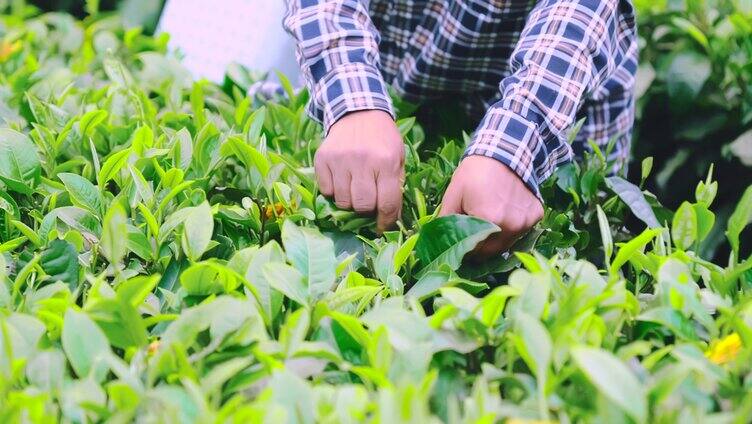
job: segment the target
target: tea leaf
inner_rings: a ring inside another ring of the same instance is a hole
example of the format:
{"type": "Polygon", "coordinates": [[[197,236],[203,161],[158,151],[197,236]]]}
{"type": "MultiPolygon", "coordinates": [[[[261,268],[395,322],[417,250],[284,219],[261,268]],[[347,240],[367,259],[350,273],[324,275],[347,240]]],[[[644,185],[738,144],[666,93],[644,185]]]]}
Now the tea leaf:
{"type": "Polygon", "coordinates": [[[619,177],[614,176],[606,178],[606,182],[610,189],[619,196],[635,215],[650,228],[660,228],[661,226],[657,219],[653,210],[648,203],[642,191],[635,185],[619,177]]]}
{"type": "Polygon", "coordinates": [[[287,219],[283,224],[281,237],[286,253],[290,261],[304,277],[307,281],[308,291],[315,300],[330,290],[335,281],[336,261],[333,242],[328,238],[322,235],[316,230],[304,227],[299,227],[287,219]]]}
{"type": "Polygon", "coordinates": [[[241,283],[239,276],[227,267],[213,260],[193,264],[184,271],[180,276],[180,283],[189,295],[208,295],[213,294],[228,293],[236,289],[241,283]]]}
{"type": "Polygon", "coordinates": [[[305,277],[297,269],[285,264],[272,262],[263,266],[263,274],[271,286],[292,300],[303,306],[308,306],[310,297],[305,281],[305,277]]]}
{"type": "Polygon", "coordinates": [[[79,175],[68,173],[62,173],[57,175],[65,185],[66,189],[70,195],[74,204],[88,210],[97,216],[101,216],[103,202],[101,194],[92,183],[79,175]]]}
{"type": "Polygon", "coordinates": [[[739,250],[739,237],[741,233],[752,220],[752,186],[748,186],[728,221],[726,235],[730,243],[735,254],[738,256],[739,250]]]}
{"type": "Polygon", "coordinates": [[[611,273],[616,273],[629,259],[635,252],[640,250],[653,240],[656,236],[663,231],[660,229],[648,229],[628,242],[621,245],[618,252],[609,269],[611,273]]]}
{"type": "Polygon", "coordinates": [[[65,313],[63,330],[61,339],[63,348],[70,364],[78,376],[82,378],[90,376],[97,382],[103,381],[106,376],[108,369],[104,357],[111,354],[109,344],[103,332],[85,313],[76,311],[69,308],[65,313]]]}
{"type": "Polygon", "coordinates": [[[127,217],[124,209],[118,202],[114,202],[109,208],[103,220],[103,228],[100,246],[102,253],[109,262],[113,264],[119,264],[127,253],[127,217]]]}
{"type": "Polygon", "coordinates": [[[187,214],[183,223],[183,234],[181,240],[182,247],[187,256],[193,261],[199,260],[208,247],[213,233],[214,225],[213,217],[211,208],[207,202],[203,202],[199,206],[183,209],[187,214]]]}
{"type": "Polygon", "coordinates": [[[671,235],[675,245],[679,248],[685,250],[689,248],[698,238],[698,227],[697,216],[693,207],[689,202],[684,202],[676,212],[673,219],[671,235]]]}
{"type": "Polygon", "coordinates": [[[8,128],[0,128],[0,180],[7,185],[9,189],[25,195],[29,195],[33,193],[41,178],[41,165],[36,148],[29,138],[23,134],[8,128]]]}
{"type": "Polygon", "coordinates": [[[595,386],[607,397],[631,416],[637,423],[643,423],[647,421],[647,403],[644,389],[632,372],[620,361],[609,353],[601,349],[586,347],[572,348],[572,355],[578,366],[595,386]]]}
{"type": "Polygon", "coordinates": [[[113,154],[108,157],[102,165],[101,169],[97,177],[97,181],[101,190],[105,185],[105,184],[116,177],[125,166],[132,150],[128,148],[113,154]]]}
{"type": "Polygon", "coordinates": [[[41,267],[53,282],[57,281],[61,281],[67,284],[74,291],[79,281],[79,274],[80,266],[76,249],[72,244],[66,241],[57,239],[51,242],[48,246],[42,253],[40,263],[41,267]]]}
{"type": "Polygon", "coordinates": [[[490,235],[501,230],[498,226],[483,220],[463,215],[453,215],[435,219],[421,228],[420,235],[415,247],[416,254],[421,263],[421,268],[417,275],[418,279],[428,272],[438,269],[444,263],[453,270],[458,269],[464,256],[490,235]]]}

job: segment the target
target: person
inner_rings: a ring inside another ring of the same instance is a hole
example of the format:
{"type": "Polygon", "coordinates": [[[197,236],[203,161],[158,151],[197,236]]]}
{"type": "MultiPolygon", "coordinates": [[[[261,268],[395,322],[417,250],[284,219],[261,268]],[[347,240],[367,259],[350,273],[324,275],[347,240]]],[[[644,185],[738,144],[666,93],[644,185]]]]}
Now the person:
{"type": "Polygon", "coordinates": [[[628,158],[634,114],[634,88],[638,49],[633,4],[626,0],[288,0],[284,26],[296,41],[298,62],[310,93],[309,114],[324,125],[325,139],[315,155],[315,170],[321,193],[333,198],[338,207],[376,215],[379,230],[390,228],[400,216],[404,149],[387,89],[389,85],[406,100],[418,103],[439,99],[461,102],[467,110],[482,117],[443,197],[440,214],[467,214],[495,222],[503,230],[480,246],[482,256],[506,250],[543,217],[539,186],[561,165],[584,153],[589,139],[602,148],[614,140],[610,158],[618,169],[628,158]],[[585,121],[571,146],[568,141],[569,133],[580,119],[585,121]]]}

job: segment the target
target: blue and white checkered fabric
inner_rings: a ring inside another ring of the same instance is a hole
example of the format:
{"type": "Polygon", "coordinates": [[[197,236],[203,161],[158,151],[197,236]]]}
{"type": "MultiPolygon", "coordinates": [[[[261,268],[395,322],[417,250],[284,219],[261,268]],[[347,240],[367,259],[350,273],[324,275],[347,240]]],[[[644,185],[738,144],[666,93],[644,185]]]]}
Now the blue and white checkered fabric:
{"type": "Polygon", "coordinates": [[[285,26],[297,41],[299,62],[311,93],[310,114],[328,129],[344,114],[355,110],[378,109],[394,114],[386,87],[390,85],[407,100],[419,102],[437,98],[455,98],[483,117],[465,154],[493,157],[513,169],[533,191],[562,164],[585,151],[589,139],[602,147],[616,139],[611,158],[620,166],[627,161],[634,117],[634,88],[638,51],[634,10],[630,0],[289,0],[285,26]],[[569,132],[575,123],[584,118],[584,124],[573,144],[568,143],[569,132]]]}

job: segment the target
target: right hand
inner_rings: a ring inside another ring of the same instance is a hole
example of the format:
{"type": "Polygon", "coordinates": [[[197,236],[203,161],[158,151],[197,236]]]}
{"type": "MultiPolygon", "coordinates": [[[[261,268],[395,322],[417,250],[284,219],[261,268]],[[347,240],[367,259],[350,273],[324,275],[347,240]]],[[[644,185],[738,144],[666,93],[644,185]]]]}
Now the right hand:
{"type": "Polygon", "coordinates": [[[336,205],[342,209],[352,209],[361,214],[377,213],[377,231],[382,232],[392,227],[400,216],[402,204],[402,184],[404,177],[404,147],[400,133],[393,119],[388,113],[378,110],[352,112],[339,119],[330,129],[329,133],[316,153],[314,164],[318,183],[321,193],[328,197],[333,197],[336,205]]]}

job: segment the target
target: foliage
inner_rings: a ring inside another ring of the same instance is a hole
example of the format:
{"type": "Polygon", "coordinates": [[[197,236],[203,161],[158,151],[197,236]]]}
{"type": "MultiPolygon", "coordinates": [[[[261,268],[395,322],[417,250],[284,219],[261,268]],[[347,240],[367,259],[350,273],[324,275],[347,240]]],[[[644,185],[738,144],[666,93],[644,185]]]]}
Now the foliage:
{"type": "MultiPolygon", "coordinates": [[[[640,159],[654,156],[656,172],[646,186],[669,205],[678,206],[692,191],[686,182],[702,178],[711,164],[715,164],[716,176],[720,184],[716,203],[720,219],[724,220],[729,217],[746,181],[739,176],[749,175],[752,164],[752,34],[752,3],[745,0],[636,0],[641,40],[641,63],[638,74],[638,122],[632,174],[638,174],[640,159]]],[[[722,245],[723,231],[719,229],[712,234],[704,253],[721,258],[728,256],[728,249],[722,245]]]]}
{"type": "Polygon", "coordinates": [[[115,17],[90,18],[83,24],[63,14],[6,18],[1,31],[6,54],[0,60],[0,182],[0,421],[146,422],[480,422],[542,420],[569,422],[747,422],[752,414],[752,257],[745,259],[743,232],[752,217],[752,188],[741,199],[727,222],[714,218],[714,200],[719,188],[711,173],[674,214],[642,187],[651,174],[650,161],[644,161],[638,184],[606,173],[610,166],[597,148],[581,163],[565,167],[542,188],[547,205],[544,221],[516,245],[513,253],[481,265],[459,261],[482,236],[497,230],[491,224],[464,216],[434,217],[437,205],[463,149],[451,140],[434,151],[424,148],[424,130],[408,116],[398,121],[406,141],[405,209],[399,230],[375,235],[373,219],[339,210],[316,191],[311,164],[321,137],[319,128],[304,116],[307,94],[287,88],[287,98],[265,102],[245,96],[251,74],[233,67],[223,85],[192,81],[175,57],[165,52],[166,37],[148,38],[137,29],[123,30],[115,17]],[[704,259],[702,252],[715,228],[726,234],[732,254],[723,266],[704,259]],[[632,233],[625,224],[636,219],[643,223],[632,233]]]}

